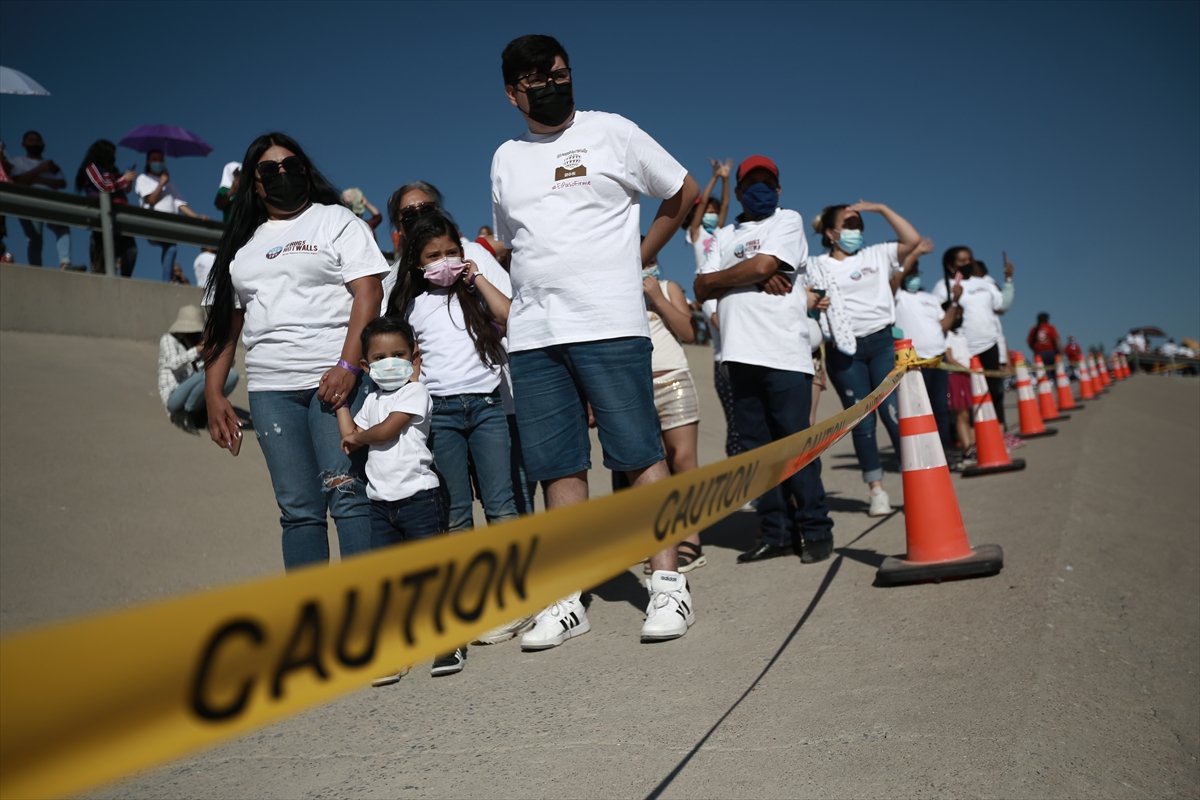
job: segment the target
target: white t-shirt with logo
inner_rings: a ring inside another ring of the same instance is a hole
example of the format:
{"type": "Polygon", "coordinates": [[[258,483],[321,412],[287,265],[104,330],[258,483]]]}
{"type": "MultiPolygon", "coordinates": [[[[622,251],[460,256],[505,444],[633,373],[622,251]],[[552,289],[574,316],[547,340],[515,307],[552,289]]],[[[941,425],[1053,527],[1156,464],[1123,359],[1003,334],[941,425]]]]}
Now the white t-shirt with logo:
{"type": "MultiPolygon", "coordinates": [[[[963,320],[961,330],[967,341],[969,351],[972,356],[977,355],[989,349],[999,341],[1001,333],[996,313],[1001,307],[1003,300],[1001,291],[990,277],[971,277],[961,281],[962,293],[958,301],[963,313],[963,320]]],[[[939,280],[933,291],[933,296],[943,303],[948,296],[945,280],[939,280]]]]}
{"type": "Polygon", "coordinates": [[[940,303],[935,296],[925,291],[909,292],[902,289],[895,294],[895,322],[902,330],[905,338],[912,340],[917,355],[921,358],[930,358],[943,355],[946,350],[945,335],[940,325],[945,315],[940,303]]]}
{"type": "Polygon", "coordinates": [[[666,150],[630,121],[616,114],[578,110],[568,128],[552,135],[525,134],[500,145],[490,166],[495,234],[511,246],[512,305],[508,325],[509,348],[515,352],[566,343],[649,335],[642,297],[640,246],[640,195],[666,199],[680,191],[687,172],[666,150]]]}
{"type": "Polygon", "coordinates": [[[392,501],[404,499],[420,491],[438,487],[440,482],[432,469],[433,458],[427,444],[430,431],[431,395],[422,383],[410,382],[390,392],[376,390],[368,393],[362,407],[354,419],[356,426],[365,430],[384,421],[393,412],[412,414],[411,422],[403,428],[395,441],[369,445],[366,466],[368,499],[382,501],[392,501]]]}
{"type": "MultiPolygon", "coordinates": [[[[438,287],[419,295],[410,303],[405,315],[415,334],[422,358],[421,379],[435,397],[470,393],[487,394],[497,389],[501,379],[501,365],[488,366],[483,362],[467,329],[458,296],[452,289],[438,287]]],[[[492,258],[491,263],[481,260],[475,261],[481,274],[507,297],[512,293],[509,276],[492,258]]]]}
{"type": "Polygon", "coordinates": [[[762,253],[779,259],[782,274],[794,283],[793,291],[783,296],[767,294],[754,285],[732,289],[719,298],[717,311],[722,333],[722,361],[756,365],[777,369],[813,374],[812,348],[817,344],[808,340],[805,278],[808,250],[802,218],[797,212],[779,208],[773,215],[763,220],[731,224],[717,230],[716,243],[702,271],[713,272],[733,267],[762,253]]]}
{"type": "Polygon", "coordinates": [[[900,270],[897,242],[889,242],[862,248],[855,254],[839,261],[826,253],[814,256],[824,267],[839,289],[844,307],[842,311],[856,337],[863,337],[895,323],[894,299],[890,283],[892,273],[900,270]]]}
{"type": "Polygon", "coordinates": [[[177,213],[180,206],[186,205],[186,201],[179,197],[173,183],[169,181],[164,187],[158,201],[152,205],[148,203],[147,198],[159,188],[159,177],[142,173],[136,179],[134,186],[135,191],[141,199],[141,207],[146,208],[151,208],[156,211],[173,214],[177,213]]]}
{"type": "Polygon", "coordinates": [[[367,224],[343,206],[314,204],[301,214],[288,220],[266,220],[237,252],[229,267],[236,297],[245,312],[243,335],[248,391],[276,391],[316,388],[322,374],[338,362],[346,339],[353,298],[347,283],[366,276],[387,274],[388,266],[367,224]]]}

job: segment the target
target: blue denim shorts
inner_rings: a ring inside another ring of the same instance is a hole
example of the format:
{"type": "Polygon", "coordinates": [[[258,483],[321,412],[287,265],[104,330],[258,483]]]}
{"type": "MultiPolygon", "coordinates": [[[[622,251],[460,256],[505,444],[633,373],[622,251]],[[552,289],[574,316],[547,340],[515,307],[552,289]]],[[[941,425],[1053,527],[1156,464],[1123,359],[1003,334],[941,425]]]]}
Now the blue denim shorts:
{"type": "Polygon", "coordinates": [[[643,337],[625,337],[606,340],[563,344],[512,353],[510,359],[517,422],[528,479],[537,481],[550,480],[575,474],[591,467],[591,451],[585,402],[592,406],[606,469],[624,472],[641,470],[663,460],[664,454],[653,392],[650,339],[643,337]]]}

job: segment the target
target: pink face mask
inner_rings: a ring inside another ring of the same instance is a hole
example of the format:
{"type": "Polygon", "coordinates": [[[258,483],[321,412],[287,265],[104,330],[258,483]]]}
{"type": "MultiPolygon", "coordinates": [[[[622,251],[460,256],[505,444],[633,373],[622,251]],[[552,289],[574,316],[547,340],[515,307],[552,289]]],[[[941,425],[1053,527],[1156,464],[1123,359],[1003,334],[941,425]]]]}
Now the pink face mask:
{"type": "Polygon", "coordinates": [[[423,275],[429,283],[441,287],[449,287],[457,280],[466,267],[465,261],[458,257],[447,257],[427,264],[423,268],[423,275]]]}

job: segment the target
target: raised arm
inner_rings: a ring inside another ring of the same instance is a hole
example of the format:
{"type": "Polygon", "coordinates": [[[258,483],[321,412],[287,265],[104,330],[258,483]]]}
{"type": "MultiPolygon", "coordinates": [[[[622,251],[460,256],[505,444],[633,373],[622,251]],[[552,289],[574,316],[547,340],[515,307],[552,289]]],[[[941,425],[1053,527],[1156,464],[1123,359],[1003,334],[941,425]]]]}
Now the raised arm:
{"type": "Polygon", "coordinates": [[[722,188],[721,203],[719,211],[718,223],[718,227],[723,227],[725,224],[730,203],[729,180],[732,168],[732,160],[728,159],[720,165],[720,171],[719,176],[722,180],[722,188]]]}
{"type": "Polygon", "coordinates": [[[720,170],[720,164],[714,159],[710,159],[710,164],[712,168],[712,174],[705,186],[703,191],[697,195],[699,202],[696,206],[696,210],[689,225],[688,232],[691,240],[695,242],[702,224],[702,219],[708,197],[710,197],[717,181],[720,170]]]}
{"type": "Polygon", "coordinates": [[[861,200],[849,207],[859,213],[868,212],[880,213],[895,232],[898,240],[897,257],[902,263],[917,246],[921,238],[915,227],[885,204],[869,202],[861,200]]]}

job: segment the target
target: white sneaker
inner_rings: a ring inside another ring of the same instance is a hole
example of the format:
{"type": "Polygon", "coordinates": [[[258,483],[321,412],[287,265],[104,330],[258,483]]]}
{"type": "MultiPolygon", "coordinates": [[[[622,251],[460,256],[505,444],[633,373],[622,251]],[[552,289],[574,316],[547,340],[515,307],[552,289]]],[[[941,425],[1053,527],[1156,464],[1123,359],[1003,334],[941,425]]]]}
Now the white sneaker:
{"type": "Polygon", "coordinates": [[[534,617],[530,616],[518,619],[487,632],[470,643],[476,645],[490,645],[502,643],[526,631],[534,624],[534,617]]]}
{"type": "Polygon", "coordinates": [[[892,513],[892,509],[888,494],[882,488],[871,492],[870,497],[870,504],[868,514],[871,517],[879,517],[886,516],[892,513]]]}
{"type": "Polygon", "coordinates": [[[522,636],[520,644],[522,650],[532,651],[549,649],[560,645],[569,639],[590,631],[590,625],[583,605],[580,599],[580,592],[576,592],[556,602],[536,615],[533,626],[522,636]]]}
{"type": "Polygon", "coordinates": [[[641,640],[645,642],[671,640],[683,636],[695,620],[690,593],[687,587],[686,579],[678,572],[658,570],[651,575],[648,587],[650,594],[650,599],[646,613],[646,620],[641,631],[641,640]]]}

